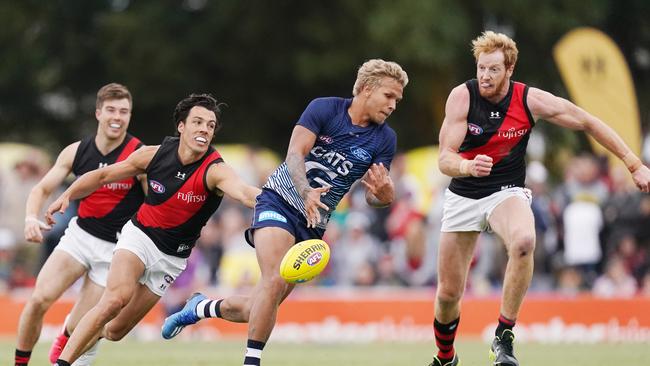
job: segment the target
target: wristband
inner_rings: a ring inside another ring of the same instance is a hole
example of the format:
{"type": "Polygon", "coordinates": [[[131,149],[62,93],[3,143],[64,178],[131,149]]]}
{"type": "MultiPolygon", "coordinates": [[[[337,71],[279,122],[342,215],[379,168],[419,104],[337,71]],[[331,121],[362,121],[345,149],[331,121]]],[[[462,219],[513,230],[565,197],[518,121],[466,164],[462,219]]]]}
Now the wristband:
{"type": "Polygon", "coordinates": [[[632,152],[628,152],[625,156],[622,157],[622,160],[625,165],[630,172],[632,173],[638,169],[641,165],[643,165],[640,159],[632,152]]]}
{"type": "Polygon", "coordinates": [[[466,176],[470,175],[470,167],[471,161],[466,159],[464,159],[460,161],[459,167],[459,171],[461,175],[466,176]]]}

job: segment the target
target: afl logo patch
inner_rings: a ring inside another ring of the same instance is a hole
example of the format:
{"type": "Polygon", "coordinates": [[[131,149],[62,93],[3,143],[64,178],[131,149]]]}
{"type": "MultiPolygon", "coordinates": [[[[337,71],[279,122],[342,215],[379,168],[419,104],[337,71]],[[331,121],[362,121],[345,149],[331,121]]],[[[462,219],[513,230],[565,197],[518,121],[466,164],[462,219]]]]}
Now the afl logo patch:
{"type": "Polygon", "coordinates": [[[307,264],[310,266],[313,266],[319,263],[323,257],[321,252],[316,252],[310,256],[307,260],[307,264]]]}
{"type": "Polygon", "coordinates": [[[157,193],[161,194],[165,192],[165,186],[160,183],[154,180],[150,180],[149,184],[152,190],[157,193]]]}
{"type": "Polygon", "coordinates": [[[319,136],[318,137],[319,141],[320,141],[326,144],[330,144],[334,141],[332,137],[325,135],[321,135],[319,136]]]}
{"type": "Polygon", "coordinates": [[[468,128],[469,132],[473,135],[479,135],[483,133],[483,129],[479,126],[475,124],[471,123],[468,123],[468,128]]]}
{"type": "Polygon", "coordinates": [[[350,149],[352,154],[356,156],[359,159],[366,162],[371,160],[372,156],[367,151],[362,148],[358,147],[351,147],[350,149]]]}

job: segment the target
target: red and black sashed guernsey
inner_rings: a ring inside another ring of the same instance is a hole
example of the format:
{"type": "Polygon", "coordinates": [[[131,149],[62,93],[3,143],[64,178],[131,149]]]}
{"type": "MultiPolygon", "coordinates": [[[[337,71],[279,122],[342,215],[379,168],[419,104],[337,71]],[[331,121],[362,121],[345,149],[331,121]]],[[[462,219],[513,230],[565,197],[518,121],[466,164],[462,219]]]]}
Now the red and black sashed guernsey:
{"type": "Polygon", "coordinates": [[[480,96],[477,79],[473,79],[465,83],[470,93],[470,102],[467,121],[468,129],[464,140],[459,149],[459,154],[465,159],[473,160],[476,155],[483,154],[489,156],[493,159],[493,165],[490,175],[485,177],[467,177],[453,178],[449,186],[450,191],[461,196],[473,199],[479,199],[490,195],[501,190],[513,187],[524,187],[526,171],[525,155],[530,134],[535,122],[528,108],[527,101],[528,86],[518,82],[510,81],[508,93],[499,103],[493,104],[480,96]]]}
{"type": "MultiPolygon", "coordinates": [[[[144,195],[142,187],[136,178],[130,178],[118,182],[106,184],[88,196],[80,200],[77,223],[83,230],[100,239],[115,243],[117,239],[117,234],[137,210],[144,199],[144,195]]],[[[100,152],[95,143],[95,136],[87,137],[81,140],[73,161],[72,172],[78,177],[90,171],[125,160],[132,152],[142,146],[141,140],[127,134],[123,142],[117,148],[105,155],[100,152]]]]}
{"type": "Polygon", "coordinates": [[[202,228],[221,203],[223,195],[208,190],[206,180],[208,168],[213,164],[223,162],[219,153],[211,147],[199,161],[183,166],[178,157],[179,137],[166,137],[146,169],[148,184],[148,195],[132,221],[152,240],[159,250],[166,254],[187,259],[199,236],[202,228]]]}

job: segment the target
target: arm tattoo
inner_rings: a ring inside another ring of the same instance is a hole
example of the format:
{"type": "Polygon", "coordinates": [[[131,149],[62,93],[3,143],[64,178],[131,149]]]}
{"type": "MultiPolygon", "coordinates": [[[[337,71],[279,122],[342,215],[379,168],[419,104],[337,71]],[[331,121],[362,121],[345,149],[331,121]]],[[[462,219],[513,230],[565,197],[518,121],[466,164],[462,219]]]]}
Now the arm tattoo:
{"type": "Polygon", "coordinates": [[[307,192],[310,187],[306,175],[306,170],[305,166],[304,157],[299,154],[295,153],[289,153],[286,158],[286,162],[289,173],[296,189],[300,195],[304,198],[307,192]]]}

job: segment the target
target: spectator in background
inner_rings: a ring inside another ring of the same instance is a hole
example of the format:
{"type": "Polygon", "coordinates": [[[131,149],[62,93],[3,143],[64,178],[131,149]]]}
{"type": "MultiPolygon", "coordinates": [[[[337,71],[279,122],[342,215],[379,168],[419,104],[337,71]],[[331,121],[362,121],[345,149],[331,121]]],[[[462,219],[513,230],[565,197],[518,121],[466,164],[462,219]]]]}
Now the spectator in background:
{"type": "Polygon", "coordinates": [[[615,253],[615,255],[619,257],[623,263],[626,270],[629,273],[640,282],[648,264],[648,257],[647,249],[639,246],[635,236],[628,234],[622,237],[619,241],[615,253]]]}
{"type": "Polygon", "coordinates": [[[245,216],[242,210],[232,204],[228,204],[220,211],[218,222],[218,227],[221,244],[223,248],[223,255],[219,266],[218,277],[221,285],[229,289],[237,290],[235,292],[247,292],[251,290],[259,280],[260,276],[260,272],[256,257],[255,252],[246,242],[245,238],[242,234],[248,226],[247,216],[245,216]]]}
{"type": "Polygon", "coordinates": [[[650,271],[647,271],[642,278],[641,283],[639,294],[642,296],[650,298],[650,271]]]}
{"type": "Polygon", "coordinates": [[[548,181],[548,172],[545,166],[539,161],[532,161],[527,165],[526,184],[531,190],[532,196],[531,209],[533,213],[535,223],[536,241],[534,257],[534,275],[531,287],[536,288],[542,287],[548,289],[549,275],[551,267],[551,258],[557,250],[557,230],[553,213],[553,203],[550,195],[548,181]]]}
{"type": "Polygon", "coordinates": [[[593,292],[594,296],[607,298],[616,297],[631,297],[635,295],[637,291],[637,283],[636,281],[627,270],[623,261],[619,256],[612,256],[607,263],[605,273],[599,276],[595,281],[593,287],[593,292]]]}
{"type": "Polygon", "coordinates": [[[15,163],[12,170],[3,175],[2,183],[0,186],[0,212],[7,213],[13,213],[0,215],[0,228],[4,228],[9,229],[17,243],[23,243],[23,234],[25,211],[25,203],[32,189],[49,169],[49,160],[43,152],[35,149],[29,149],[22,158],[15,163]]]}
{"type": "Polygon", "coordinates": [[[369,286],[374,284],[377,279],[375,267],[377,263],[382,251],[377,242],[368,232],[370,221],[366,216],[358,212],[351,212],[346,217],[343,234],[335,246],[337,250],[333,252],[334,271],[337,277],[337,284],[345,286],[351,286],[355,285],[364,286],[369,286]]]}
{"type": "Polygon", "coordinates": [[[224,251],[222,236],[219,229],[221,215],[217,214],[211,217],[201,231],[201,235],[197,241],[197,249],[201,252],[202,264],[207,270],[207,285],[212,286],[217,286],[220,282],[218,274],[220,269],[220,266],[224,251]]]}
{"type": "Polygon", "coordinates": [[[584,282],[582,272],[571,266],[564,266],[559,268],[556,275],[556,290],[559,294],[572,297],[578,295],[582,291],[584,286],[584,282]]]}
{"type": "Polygon", "coordinates": [[[597,274],[597,267],[603,257],[600,239],[600,233],[603,227],[603,218],[600,206],[608,197],[608,188],[601,178],[598,163],[594,157],[589,155],[582,155],[574,158],[566,168],[570,171],[569,178],[564,184],[563,190],[567,203],[562,215],[563,225],[564,251],[564,263],[571,266],[575,266],[582,271],[583,278],[587,281],[587,285],[591,285],[597,274]]]}
{"type": "Polygon", "coordinates": [[[634,183],[630,180],[629,176],[623,167],[613,166],[610,172],[610,194],[606,201],[602,203],[603,216],[605,229],[602,236],[605,241],[605,248],[607,252],[615,251],[618,241],[624,236],[630,234],[637,236],[642,225],[640,208],[640,203],[642,200],[642,193],[635,190],[634,183]]]}

